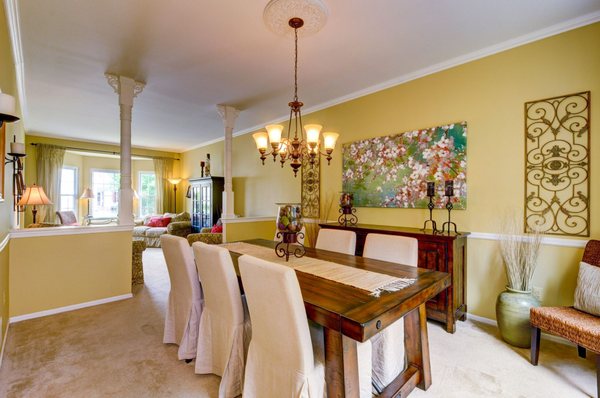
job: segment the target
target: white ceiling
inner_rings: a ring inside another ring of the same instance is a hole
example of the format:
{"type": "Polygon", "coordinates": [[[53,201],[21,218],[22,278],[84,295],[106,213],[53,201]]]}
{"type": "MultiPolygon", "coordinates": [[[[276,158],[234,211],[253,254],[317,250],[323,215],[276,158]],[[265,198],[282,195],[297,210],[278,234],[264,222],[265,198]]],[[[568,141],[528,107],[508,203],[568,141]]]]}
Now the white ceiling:
{"type": "MultiPolygon", "coordinates": [[[[62,0],[20,0],[17,4],[23,63],[25,95],[25,126],[27,133],[115,143],[119,142],[119,114],[116,95],[105,80],[104,73],[122,74],[147,83],[145,89],[135,100],[132,141],[135,146],[182,151],[223,136],[223,126],[216,109],[216,104],[230,104],[242,110],[234,132],[243,132],[277,119],[285,119],[289,111],[286,104],[292,97],[293,69],[293,40],[269,32],[261,19],[266,0],[104,0],[98,1],[62,0]]],[[[299,41],[299,96],[308,109],[316,109],[430,72],[584,24],[600,20],[600,0],[441,0],[431,1],[399,0],[325,0],[330,12],[328,22],[320,32],[299,41]]]]}

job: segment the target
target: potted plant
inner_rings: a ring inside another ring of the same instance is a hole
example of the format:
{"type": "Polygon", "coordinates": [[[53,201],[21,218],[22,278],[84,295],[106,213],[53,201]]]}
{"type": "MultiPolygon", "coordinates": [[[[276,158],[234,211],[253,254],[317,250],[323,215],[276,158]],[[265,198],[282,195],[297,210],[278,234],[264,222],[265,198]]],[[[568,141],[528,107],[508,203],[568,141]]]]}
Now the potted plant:
{"type": "Polygon", "coordinates": [[[520,233],[521,229],[516,215],[505,222],[500,240],[500,253],[503,261],[508,283],[505,290],[498,296],[496,304],[496,315],[499,329],[503,340],[512,345],[524,348],[530,347],[530,328],[529,319],[530,308],[540,306],[539,300],[532,295],[531,281],[535,270],[540,249],[541,237],[539,230],[532,230],[523,237],[520,233]]]}

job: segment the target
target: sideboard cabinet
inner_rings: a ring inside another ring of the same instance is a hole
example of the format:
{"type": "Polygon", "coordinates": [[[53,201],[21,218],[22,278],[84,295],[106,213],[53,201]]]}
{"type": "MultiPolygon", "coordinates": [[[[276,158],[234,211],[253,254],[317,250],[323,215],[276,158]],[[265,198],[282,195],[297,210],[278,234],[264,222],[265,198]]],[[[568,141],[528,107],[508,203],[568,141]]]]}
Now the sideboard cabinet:
{"type": "Polygon", "coordinates": [[[320,224],[320,228],[331,228],[355,231],[356,235],[356,255],[362,256],[366,236],[370,233],[389,234],[416,238],[418,242],[418,267],[450,273],[452,282],[451,286],[427,302],[427,314],[428,318],[445,323],[447,332],[454,333],[457,319],[465,321],[467,312],[467,293],[466,284],[467,262],[467,237],[469,233],[464,232],[445,234],[434,234],[430,231],[425,231],[415,228],[359,224],[352,226],[345,226],[335,223],[320,224]]]}
{"type": "Polygon", "coordinates": [[[224,177],[206,177],[189,180],[192,205],[191,217],[192,219],[192,232],[200,232],[201,228],[212,227],[220,217],[222,210],[222,194],[224,186],[224,177]]]}

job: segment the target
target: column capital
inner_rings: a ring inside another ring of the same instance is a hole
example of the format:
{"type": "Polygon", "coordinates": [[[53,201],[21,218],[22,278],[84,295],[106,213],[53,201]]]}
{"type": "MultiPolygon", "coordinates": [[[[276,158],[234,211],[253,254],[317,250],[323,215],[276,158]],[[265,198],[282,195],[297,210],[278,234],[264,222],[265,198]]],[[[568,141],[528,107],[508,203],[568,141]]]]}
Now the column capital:
{"type": "Polygon", "coordinates": [[[113,88],[114,92],[119,95],[119,105],[133,106],[133,99],[142,92],[145,86],[145,83],[136,81],[131,78],[123,76],[106,73],[105,76],[109,85],[113,88]]]}
{"type": "Polygon", "coordinates": [[[225,128],[233,130],[234,128],[235,122],[240,112],[239,110],[232,106],[220,104],[217,105],[217,109],[223,121],[225,128]]]}

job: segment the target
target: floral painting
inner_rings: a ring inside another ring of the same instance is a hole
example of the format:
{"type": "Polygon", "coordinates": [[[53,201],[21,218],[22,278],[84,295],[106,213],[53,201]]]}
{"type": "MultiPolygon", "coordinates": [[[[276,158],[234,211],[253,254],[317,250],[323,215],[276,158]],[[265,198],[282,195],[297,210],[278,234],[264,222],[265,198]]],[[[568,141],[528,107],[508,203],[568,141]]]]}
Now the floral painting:
{"type": "Polygon", "coordinates": [[[447,202],[444,193],[444,181],[454,180],[454,193],[453,204],[455,209],[465,209],[467,188],[466,181],[466,163],[467,126],[466,121],[452,124],[407,132],[399,134],[357,141],[343,145],[343,191],[354,193],[354,206],[360,207],[426,208],[429,201],[427,195],[427,182],[435,181],[436,195],[433,200],[437,208],[443,208],[447,202]]]}

